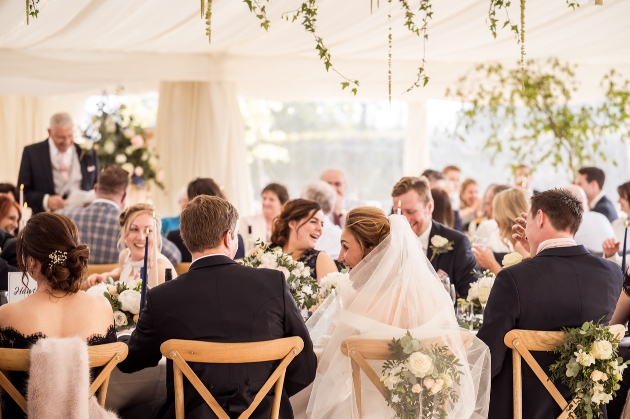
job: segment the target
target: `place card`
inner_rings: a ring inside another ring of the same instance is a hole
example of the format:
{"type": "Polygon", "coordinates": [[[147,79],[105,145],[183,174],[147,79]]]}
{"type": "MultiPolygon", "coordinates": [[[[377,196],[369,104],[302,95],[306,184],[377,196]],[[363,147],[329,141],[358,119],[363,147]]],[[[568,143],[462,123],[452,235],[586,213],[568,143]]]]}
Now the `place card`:
{"type": "Polygon", "coordinates": [[[16,302],[21,300],[34,293],[37,289],[37,283],[28,273],[25,280],[26,284],[26,287],[22,281],[23,272],[8,272],[8,303],[16,302]]]}

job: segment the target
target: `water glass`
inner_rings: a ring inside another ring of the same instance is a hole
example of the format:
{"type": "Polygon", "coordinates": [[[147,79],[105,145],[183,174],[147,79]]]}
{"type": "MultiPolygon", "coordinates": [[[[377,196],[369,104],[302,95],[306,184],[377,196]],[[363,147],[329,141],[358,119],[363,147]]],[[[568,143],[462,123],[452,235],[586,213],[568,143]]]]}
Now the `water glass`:
{"type": "Polygon", "coordinates": [[[474,312],[474,308],[473,304],[465,301],[461,301],[456,303],[456,317],[460,326],[467,324],[469,325],[469,330],[473,331],[474,312]]]}
{"type": "Polygon", "coordinates": [[[475,235],[473,238],[472,244],[482,248],[486,248],[487,247],[488,239],[487,237],[475,235]]]}

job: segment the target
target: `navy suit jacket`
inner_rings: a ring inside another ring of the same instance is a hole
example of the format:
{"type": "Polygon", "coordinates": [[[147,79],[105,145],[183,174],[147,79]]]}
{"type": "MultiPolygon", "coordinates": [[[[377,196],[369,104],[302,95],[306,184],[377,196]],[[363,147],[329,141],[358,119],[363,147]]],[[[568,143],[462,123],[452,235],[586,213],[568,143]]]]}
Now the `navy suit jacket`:
{"type": "Polygon", "coordinates": [[[592,211],[601,213],[607,217],[611,223],[618,218],[617,212],[615,208],[613,203],[604,195],[596,204],[592,211]]]}
{"type": "MultiPolygon", "coordinates": [[[[530,259],[501,270],[497,276],[484,313],[484,322],[477,336],[490,347],[491,356],[492,380],[489,419],[512,418],[513,391],[511,350],[506,347],[503,340],[506,333],[513,329],[548,331],[559,331],[563,327],[579,327],[585,322],[602,320],[603,324],[608,324],[620,295],[623,281],[619,266],[602,258],[590,254],[582,245],[570,247],[546,249],[530,259]]],[[[523,417],[530,419],[556,419],[562,411],[526,363],[522,361],[523,387],[523,417]]],[[[533,356],[549,376],[549,366],[557,360],[553,352],[532,352],[533,356]]],[[[557,387],[567,400],[572,396],[567,387],[557,382],[557,387]]]]}
{"type": "Polygon", "coordinates": [[[441,269],[448,274],[456,289],[458,295],[463,298],[467,297],[471,282],[472,283],[478,279],[472,272],[474,270],[479,270],[476,260],[471,250],[470,242],[467,236],[442,224],[432,221],[431,231],[429,239],[429,247],[427,250],[427,257],[431,260],[433,253],[430,240],[433,236],[438,235],[454,242],[453,250],[442,254],[436,254],[431,262],[434,269],[437,271],[441,269]]]}
{"type": "MultiPolygon", "coordinates": [[[[23,184],[24,188],[25,201],[32,209],[34,214],[40,212],[44,211],[43,204],[43,199],[46,194],[51,195],[55,195],[55,190],[53,176],[53,172],[50,155],[50,150],[48,139],[44,141],[24,147],[18,178],[18,187],[23,184]]],[[[96,183],[99,172],[99,160],[94,151],[87,152],[81,149],[79,145],[75,144],[76,151],[79,158],[82,176],[81,189],[88,191],[93,189],[96,183]]]]}
{"type": "MultiPolygon", "coordinates": [[[[129,373],[157,365],[161,358],[160,345],[170,339],[181,339],[214,342],[251,342],[298,336],[304,340],[304,349],[291,363],[286,372],[280,409],[279,419],[293,419],[289,397],[304,389],[314,380],[317,364],[310,336],[282,273],[278,271],[245,267],[222,255],[206,257],[193,262],[188,272],[173,280],[153,288],[148,292],[146,305],[141,314],[136,328],[128,341],[129,355],[118,367],[122,372],[129,373]]],[[[231,417],[247,408],[278,362],[261,362],[250,364],[221,364],[189,363],[193,370],[231,417]]],[[[216,417],[195,389],[184,379],[186,419],[208,419],[216,417]]],[[[167,367],[167,397],[157,417],[174,418],[174,396],[172,363],[169,359],[167,367]]],[[[252,415],[252,419],[269,418],[274,394],[272,389],[252,415]]]]}

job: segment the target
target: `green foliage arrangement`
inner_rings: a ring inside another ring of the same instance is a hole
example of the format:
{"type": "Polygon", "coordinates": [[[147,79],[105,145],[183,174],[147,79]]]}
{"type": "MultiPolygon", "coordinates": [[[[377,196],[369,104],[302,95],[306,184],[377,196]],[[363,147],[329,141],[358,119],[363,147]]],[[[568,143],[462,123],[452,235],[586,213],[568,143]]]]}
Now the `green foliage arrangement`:
{"type": "Polygon", "coordinates": [[[580,167],[594,163],[594,159],[608,160],[601,146],[612,136],[617,135],[623,140],[627,139],[630,126],[630,82],[622,79],[613,69],[601,80],[606,100],[598,104],[571,105],[571,100],[578,84],[575,75],[575,65],[563,64],[557,59],[552,58],[544,62],[528,60],[523,69],[514,68],[508,69],[499,64],[481,64],[471,73],[461,78],[453,90],[447,90],[447,96],[462,101],[462,106],[453,135],[463,141],[472,131],[481,131],[486,137],[484,149],[490,151],[492,160],[500,153],[508,152],[516,164],[527,163],[532,167],[545,163],[551,164],[556,170],[565,169],[574,177],[580,167]]]}
{"type": "Polygon", "coordinates": [[[584,419],[600,418],[604,417],[599,406],[610,402],[620,387],[619,382],[622,378],[623,372],[630,361],[624,363],[622,358],[618,356],[618,346],[619,342],[606,326],[591,321],[583,324],[581,328],[563,328],[566,335],[563,345],[556,348],[553,352],[559,355],[558,361],[550,367],[551,377],[554,381],[559,381],[571,389],[576,396],[569,405],[569,418],[584,419]]]}
{"type": "Polygon", "coordinates": [[[455,402],[460,398],[454,389],[454,383],[459,385],[462,365],[457,357],[445,346],[434,345],[429,348],[422,348],[419,341],[413,338],[408,330],[406,335],[400,339],[395,339],[388,345],[391,358],[383,364],[381,380],[385,386],[387,393],[387,403],[396,413],[394,418],[407,419],[442,419],[447,417],[447,412],[445,408],[449,402],[455,402]]]}
{"type": "Polygon", "coordinates": [[[118,332],[133,327],[137,324],[140,308],[140,295],[142,284],[142,280],[132,280],[128,282],[118,281],[113,281],[110,276],[106,281],[89,288],[86,292],[91,295],[105,296],[112,307],[115,325],[118,332]]]}

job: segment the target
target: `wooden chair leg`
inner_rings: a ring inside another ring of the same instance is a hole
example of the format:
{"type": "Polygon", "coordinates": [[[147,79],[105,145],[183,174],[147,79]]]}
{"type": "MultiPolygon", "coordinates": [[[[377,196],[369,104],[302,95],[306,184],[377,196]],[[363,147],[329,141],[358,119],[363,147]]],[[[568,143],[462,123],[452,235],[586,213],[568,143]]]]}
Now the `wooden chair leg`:
{"type": "Polygon", "coordinates": [[[270,419],[279,419],[279,413],[281,398],[286,371],[284,371],[281,375],[276,383],[274,390],[275,394],[274,395],[274,399],[270,419]]]}
{"type": "Polygon", "coordinates": [[[175,391],[175,407],[176,419],[185,419],[184,398],[183,379],[183,375],[181,369],[173,362],[174,387],[175,391]]]}
{"type": "Polygon", "coordinates": [[[523,419],[522,416],[522,372],[521,357],[516,349],[512,350],[513,374],[513,386],[514,412],[514,419],[523,419]]]}
{"type": "Polygon", "coordinates": [[[352,374],[353,384],[355,395],[355,397],[359,419],[363,418],[362,417],[362,401],[361,390],[360,371],[361,371],[359,366],[354,359],[351,359],[352,374]]]}

